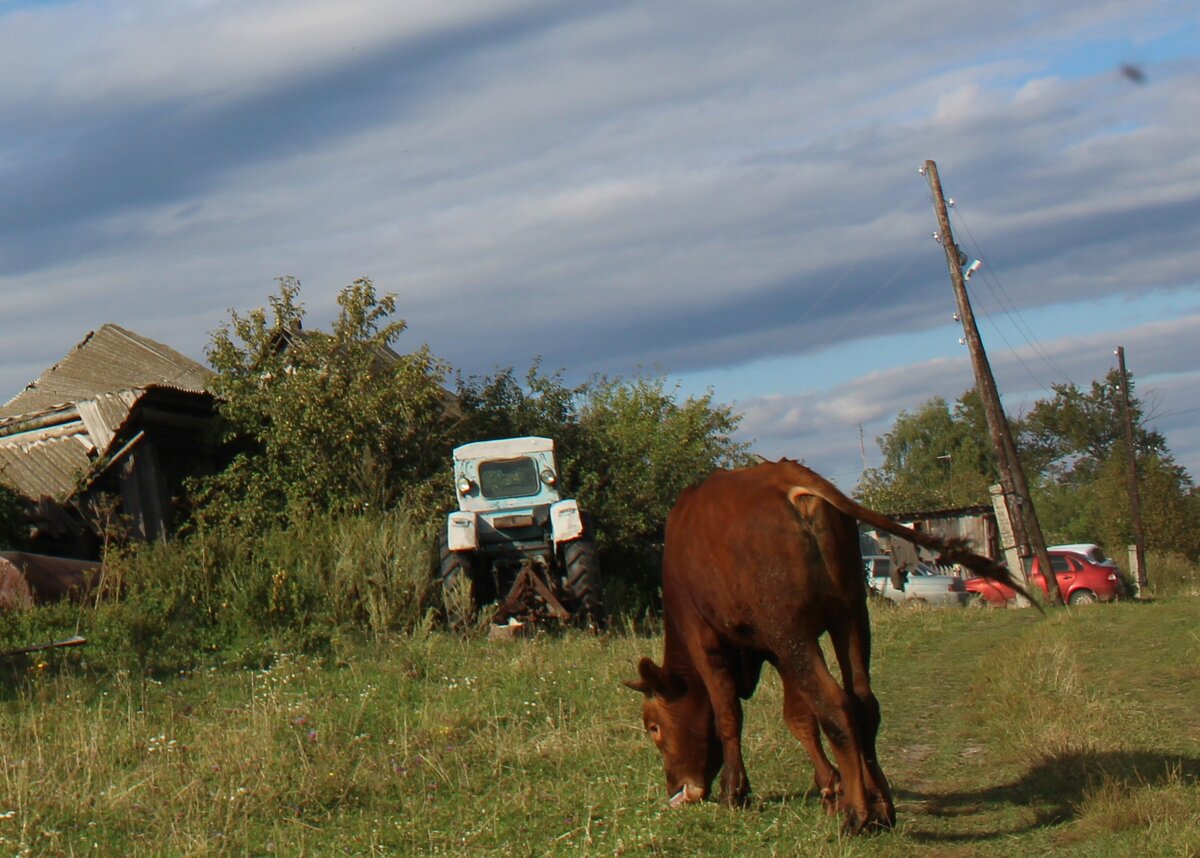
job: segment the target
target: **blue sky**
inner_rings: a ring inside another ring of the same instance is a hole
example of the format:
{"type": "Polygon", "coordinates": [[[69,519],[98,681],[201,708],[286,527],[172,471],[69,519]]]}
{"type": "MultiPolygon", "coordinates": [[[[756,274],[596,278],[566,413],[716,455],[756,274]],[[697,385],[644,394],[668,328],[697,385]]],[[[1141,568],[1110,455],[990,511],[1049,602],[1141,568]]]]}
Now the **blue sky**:
{"type": "Polygon", "coordinates": [[[362,274],[395,295],[409,329],[399,346],[424,344],[468,375],[541,360],[574,378],[664,370],[689,394],[709,390],[744,414],[743,433],[764,455],[800,457],[851,489],[861,469],[860,424],[870,464],[895,414],[940,395],[952,400],[971,384],[927,189],[916,167],[937,160],[962,247],[985,262],[971,292],[1007,407],[1018,412],[1056,383],[1088,384],[1113,366],[1113,347],[1123,345],[1155,424],[1193,475],[1200,471],[1200,373],[1194,344],[1200,316],[1200,50],[1195,3],[1134,0],[941,4],[923,0],[808,9],[797,3],[469,1],[456,4],[375,0],[185,0],[181,2],[66,2],[0,4],[0,312],[0,399],[7,399],[101,323],[113,321],[202,359],[209,334],[232,310],[264,305],[278,275],[299,276],[312,324],[329,320],[338,289],[362,274]],[[1130,63],[1143,73],[1140,83],[1121,72],[1130,63]]]}

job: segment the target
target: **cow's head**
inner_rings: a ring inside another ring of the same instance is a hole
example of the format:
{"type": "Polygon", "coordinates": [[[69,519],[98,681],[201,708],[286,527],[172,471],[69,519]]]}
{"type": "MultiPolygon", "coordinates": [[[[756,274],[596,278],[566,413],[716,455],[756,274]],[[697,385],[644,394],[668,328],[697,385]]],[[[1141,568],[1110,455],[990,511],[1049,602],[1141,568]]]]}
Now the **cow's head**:
{"type": "Polygon", "coordinates": [[[670,806],[675,807],[704,800],[709,794],[712,783],[723,763],[723,751],[715,728],[710,700],[703,684],[696,680],[689,684],[682,677],[659,666],[648,658],[642,658],[638,663],[639,680],[624,682],[626,686],[643,693],[643,720],[645,728],[662,755],[670,806]]]}

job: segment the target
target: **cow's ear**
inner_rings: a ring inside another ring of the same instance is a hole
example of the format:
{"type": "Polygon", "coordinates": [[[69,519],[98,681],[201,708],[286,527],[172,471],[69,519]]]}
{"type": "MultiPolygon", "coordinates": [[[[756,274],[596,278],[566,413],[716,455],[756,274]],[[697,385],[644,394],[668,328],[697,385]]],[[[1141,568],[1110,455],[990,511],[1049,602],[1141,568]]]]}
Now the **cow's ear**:
{"type": "Polygon", "coordinates": [[[653,662],[650,658],[644,657],[638,663],[639,679],[634,681],[624,681],[626,686],[649,697],[659,697],[665,700],[671,700],[681,695],[685,689],[684,684],[679,677],[667,671],[653,662]]]}

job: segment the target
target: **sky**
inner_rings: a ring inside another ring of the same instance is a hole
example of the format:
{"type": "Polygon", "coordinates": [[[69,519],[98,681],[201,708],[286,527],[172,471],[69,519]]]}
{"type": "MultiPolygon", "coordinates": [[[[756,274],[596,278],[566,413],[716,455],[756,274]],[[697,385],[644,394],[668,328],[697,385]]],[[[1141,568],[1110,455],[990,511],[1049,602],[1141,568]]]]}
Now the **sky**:
{"type": "Polygon", "coordinates": [[[1086,388],[1113,368],[1120,344],[1151,424],[1193,476],[1200,475],[1200,18],[1197,3],[1112,0],[948,4],[926,0],[845,3],[420,0],[124,0],[0,1],[0,402],[11,398],[93,329],[112,321],[204,361],[209,336],[236,311],[265,305],[281,275],[299,278],[309,327],[329,324],[339,290],[362,275],[393,295],[408,328],[396,348],[428,347],[466,376],[540,363],[570,379],[665,374],[682,396],[711,394],[743,416],[738,435],[764,456],[800,458],[848,490],[882,456],[876,442],[901,410],[915,410],[936,395],[952,401],[973,384],[922,163],[936,161],[960,247],[984,264],[968,286],[1006,409],[1017,416],[1062,383],[1086,388]]]}

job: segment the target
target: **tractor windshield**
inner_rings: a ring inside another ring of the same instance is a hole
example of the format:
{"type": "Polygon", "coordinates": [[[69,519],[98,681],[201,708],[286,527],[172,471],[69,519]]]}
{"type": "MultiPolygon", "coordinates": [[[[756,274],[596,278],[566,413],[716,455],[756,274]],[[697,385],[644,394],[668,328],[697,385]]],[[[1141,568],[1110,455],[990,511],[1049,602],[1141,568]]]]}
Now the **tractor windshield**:
{"type": "Polygon", "coordinates": [[[530,496],[539,493],[540,485],[535,460],[521,456],[521,458],[483,462],[479,466],[479,474],[480,492],[484,497],[494,499],[530,496]]]}

